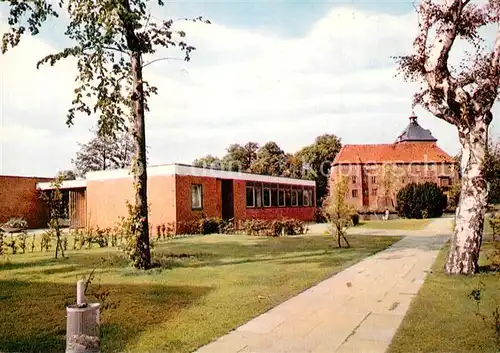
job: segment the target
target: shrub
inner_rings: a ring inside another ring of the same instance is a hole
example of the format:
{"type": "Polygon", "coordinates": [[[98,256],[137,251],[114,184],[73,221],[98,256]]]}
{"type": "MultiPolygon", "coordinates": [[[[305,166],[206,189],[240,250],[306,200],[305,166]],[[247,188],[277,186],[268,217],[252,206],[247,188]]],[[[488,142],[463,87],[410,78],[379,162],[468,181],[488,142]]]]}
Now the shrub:
{"type": "Polygon", "coordinates": [[[15,217],[17,218],[12,218],[8,220],[4,225],[3,223],[3,227],[8,228],[26,229],[28,226],[27,221],[20,217],[15,217]]]}
{"type": "Polygon", "coordinates": [[[439,187],[434,183],[426,182],[424,183],[410,183],[401,189],[397,194],[396,210],[400,217],[421,219],[439,217],[442,215],[447,204],[447,199],[439,187]]]}
{"type": "Polygon", "coordinates": [[[3,256],[4,254],[4,234],[0,229],[0,256],[3,256]]]}
{"type": "Polygon", "coordinates": [[[211,234],[218,233],[221,225],[223,221],[221,218],[203,218],[201,219],[200,219],[198,224],[199,228],[198,233],[201,234],[211,234]]]}
{"type": "Polygon", "coordinates": [[[237,229],[247,235],[260,236],[272,236],[276,237],[288,235],[292,235],[305,234],[306,230],[305,222],[299,220],[283,218],[283,219],[270,220],[256,219],[252,219],[241,221],[237,229]]]}
{"type": "Polygon", "coordinates": [[[451,186],[448,192],[448,196],[447,211],[451,212],[455,212],[456,208],[457,208],[460,196],[461,190],[461,184],[462,183],[458,182],[451,186]]]}
{"type": "Polygon", "coordinates": [[[359,214],[357,212],[353,214],[352,213],[351,218],[353,226],[355,226],[359,224],[360,218],[359,214]]]}
{"type": "Polygon", "coordinates": [[[496,236],[500,236],[500,214],[495,214],[497,215],[492,215],[488,220],[492,229],[492,234],[493,240],[496,240],[496,236]]]}

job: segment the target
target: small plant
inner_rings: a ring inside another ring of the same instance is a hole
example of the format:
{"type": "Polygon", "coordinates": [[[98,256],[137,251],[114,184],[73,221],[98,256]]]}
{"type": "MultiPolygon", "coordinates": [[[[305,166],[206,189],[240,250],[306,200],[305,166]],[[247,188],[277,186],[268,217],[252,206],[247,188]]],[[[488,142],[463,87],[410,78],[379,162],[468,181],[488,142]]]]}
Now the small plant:
{"type": "Polygon", "coordinates": [[[109,235],[112,231],[108,228],[106,228],[102,229],[96,226],[95,235],[92,240],[94,242],[98,244],[100,248],[107,247],[108,245],[108,241],[109,235]]]}
{"type": "Polygon", "coordinates": [[[31,249],[32,254],[35,250],[35,243],[36,237],[34,233],[32,236],[31,249]]]}
{"type": "Polygon", "coordinates": [[[50,231],[45,231],[41,236],[41,243],[40,241],[41,253],[44,249],[47,252],[51,249],[52,245],[51,243],[52,235],[51,231],[49,230],[50,231]]]}
{"type": "Polygon", "coordinates": [[[166,231],[167,229],[164,223],[163,225],[162,223],[161,228],[161,233],[164,241],[166,238],[166,231]]]}
{"type": "Polygon", "coordinates": [[[1,230],[0,232],[0,256],[3,256],[4,254],[4,234],[1,230]]]}
{"type": "Polygon", "coordinates": [[[27,234],[24,230],[19,236],[18,238],[19,240],[19,245],[18,245],[21,250],[23,254],[25,254],[27,245],[26,241],[27,239],[27,234]]]}
{"type": "Polygon", "coordinates": [[[333,183],[331,188],[323,204],[323,211],[330,224],[330,231],[337,239],[338,248],[342,248],[342,238],[349,249],[350,244],[346,236],[346,232],[347,228],[353,225],[353,216],[355,213],[354,207],[350,204],[346,202],[346,195],[349,189],[348,180],[346,176],[338,175],[333,183]]]}
{"type": "Polygon", "coordinates": [[[162,236],[161,229],[161,225],[157,225],[157,241],[160,241],[161,239],[161,234],[162,236]]]}
{"type": "Polygon", "coordinates": [[[482,319],[484,324],[488,327],[493,329],[495,337],[494,338],[496,346],[500,351],[500,305],[497,304],[494,310],[488,315],[482,313],[480,309],[480,305],[482,298],[482,294],[485,288],[484,282],[480,281],[479,283],[479,287],[475,289],[469,294],[469,298],[473,299],[475,302],[477,307],[476,310],[476,315],[482,319]]]}
{"type": "Polygon", "coordinates": [[[6,243],[7,247],[9,247],[11,250],[13,255],[17,254],[18,245],[17,244],[15,239],[11,236],[10,240],[6,243]]]}
{"type": "Polygon", "coordinates": [[[86,279],[84,293],[87,298],[92,297],[101,304],[100,308],[101,312],[108,309],[115,309],[119,306],[119,302],[114,302],[110,300],[110,296],[111,292],[110,290],[101,286],[100,284],[97,286],[94,285],[95,275],[96,268],[94,268],[86,279]]]}

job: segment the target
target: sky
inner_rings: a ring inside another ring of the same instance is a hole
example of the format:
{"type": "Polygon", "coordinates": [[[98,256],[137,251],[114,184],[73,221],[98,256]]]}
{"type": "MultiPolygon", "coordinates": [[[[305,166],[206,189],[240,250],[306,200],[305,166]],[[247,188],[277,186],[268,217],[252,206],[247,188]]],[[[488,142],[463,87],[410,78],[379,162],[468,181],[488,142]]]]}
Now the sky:
{"type": "MultiPolygon", "coordinates": [[[[179,18],[203,16],[213,24],[179,23],[187,34],[186,40],[196,48],[189,63],[173,60],[157,62],[145,68],[145,78],[159,89],[159,94],[149,100],[151,109],[146,118],[146,133],[150,164],[187,163],[208,154],[222,156],[229,144],[236,143],[276,141],[286,152],[292,153],[311,143],[321,134],[336,134],[344,144],[375,143],[392,143],[410,122],[412,94],[419,88],[396,75],[396,65],[391,57],[410,53],[417,27],[416,16],[411,2],[395,1],[202,1],[166,1],[164,9],[156,9],[153,14],[157,19],[179,18]]],[[[0,57],[0,175],[53,176],[57,171],[72,168],[72,160],[79,148],[78,143],[86,143],[91,137],[90,129],[96,124],[96,116],[79,116],[70,129],[66,125],[66,112],[71,105],[76,69],[74,61],[70,60],[36,70],[36,62],[44,56],[62,49],[69,43],[63,34],[65,27],[64,19],[50,21],[39,36],[24,38],[19,46],[0,57]]],[[[456,128],[417,107],[415,111],[421,125],[432,132],[443,149],[453,156],[459,149],[456,128]]],[[[495,119],[489,131],[492,136],[500,136],[500,106],[496,104],[493,111],[495,119]]],[[[6,7],[0,5],[0,34],[6,30],[6,7]]],[[[159,52],[159,56],[177,57],[181,54],[175,51],[159,52]]],[[[454,53],[457,60],[463,47],[459,45],[454,53]]]]}

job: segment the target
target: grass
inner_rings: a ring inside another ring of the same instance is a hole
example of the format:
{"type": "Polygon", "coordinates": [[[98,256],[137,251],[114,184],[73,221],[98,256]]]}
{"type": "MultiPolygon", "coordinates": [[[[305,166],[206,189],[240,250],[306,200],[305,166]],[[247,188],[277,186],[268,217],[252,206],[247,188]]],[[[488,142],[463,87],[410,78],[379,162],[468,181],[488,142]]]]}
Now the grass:
{"type": "Polygon", "coordinates": [[[361,221],[357,227],[361,228],[378,229],[401,230],[421,230],[428,226],[432,220],[430,219],[394,219],[392,220],[384,221],[380,220],[366,221],[361,221]]]}
{"type": "Polygon", "coordinates": [[[68,260],[54,260],[51,253],[38,253],[10,256],[10,262],[0,266],[0,352],[62,352],[65,346],[65,306],[75,301],[75,281],[87,275],[97,266],[96,277],[90,288],[110,290],[108,301],[117,306],[102,311],[101,352],[190,352],[328,277],[360,260],[389,246],[400,238],[394,237],[350,236],[351,249],[336,249],[332,238],[324,235],[313,235],[279,238],[220,235],[210,235],[165,241],[156,244],[153,257],[163,265],[143,273],[128,267],[118,251],[108,248],[98,248],[82,251],[68,251],[68,260]]]}
{"type": "Polygon", "coordinates": [[[423,352],[500,352],[500,346],[496,346],[492,312],[500,305],[500,272],[494,272],[489,267],[489,261],[485,255],[493,251],[491,237],[486,237],[482,247],[480,262],[482,266],[482,272],[472,277],[452,276],[445,275],[443,271],[447,247],[441,251],[432,271],[428,276],[396,334],[389,349],[390,353],[423,352]],[[488,325],[476,314],[477,308],[476,303],[468,296],[472,291],[481,287],[481,283],[485,284],[485,289],[481,296],[480,309],[481,313],[486,314],[488,319],[488,325]]]}

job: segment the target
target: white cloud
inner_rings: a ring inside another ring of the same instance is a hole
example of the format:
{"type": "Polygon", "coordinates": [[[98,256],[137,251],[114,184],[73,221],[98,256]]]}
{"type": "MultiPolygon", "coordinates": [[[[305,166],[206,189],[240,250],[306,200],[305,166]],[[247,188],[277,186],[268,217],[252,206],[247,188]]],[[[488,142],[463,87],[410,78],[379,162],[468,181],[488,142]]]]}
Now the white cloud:
{"type": "MultiPolygon", "coordinates": [[[[147,135],[151,163],[188,162],[208,153],[221,155],[230,143],[253,140],[262,143],[274,139],[285,151],[293,152],[323,133],[335,133],[346,143],[376,143],[392,142],[408,123],[414,86],[397,77],[392,56],[408,53],[417,28],[415,14],[395,15],[364,13],[348,8],[334,8],[301,37],[285,39],[258,31],[235,29],[218,24],[185,23],[181,25],[186,31],[188,43],[196,46],[190,64],[175,60],[158,62],[146,68],[145,77],[159,88],[160,95],[150,100],[151,112],[147,117],[147,135]]],[[[95,118],[79,118],[71,129],[65,128],[65,114],[71,102],[75,68],[71,61],[36,70],[35,65],[38,59],[56,50],[37,38],[30,38],[5,56],[0,56],[2,137],[2,156],[0,173],[52,175],[58,168],[68,168],[77,148],[76,141],[84,141],[95,118]]],[[[430,129],[447,151],[455,154],[458,144],[454,128],[420,110],[422,126],[430,129]]],[[[171,57],[179,53],[169,51],[158,55],[171,57]]]]}

